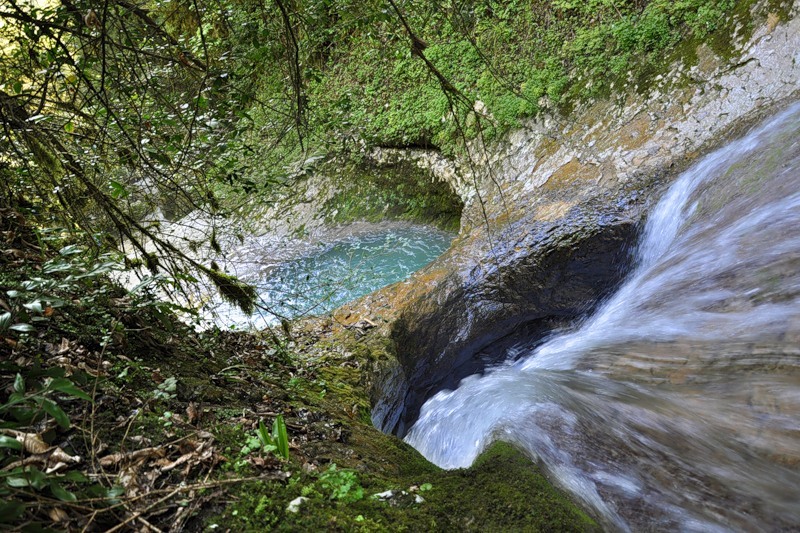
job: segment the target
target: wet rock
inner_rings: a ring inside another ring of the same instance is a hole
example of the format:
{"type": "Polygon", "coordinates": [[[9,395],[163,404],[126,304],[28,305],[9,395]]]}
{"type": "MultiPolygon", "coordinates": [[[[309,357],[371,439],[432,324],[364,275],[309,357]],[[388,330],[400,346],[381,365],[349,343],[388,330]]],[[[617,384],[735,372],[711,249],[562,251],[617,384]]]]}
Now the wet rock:
{"type": "MultiPolygon", "coordinates": [[[[742,132],[766,115],[800,96],[800,62],[795,59],[800,43],[800,18],[777,24],[774,17],[755,28],[748,41],[742,41],[731,59],[720,57],[709,47],[698,49],[698,64],[676,63],[648,92],[616,95],[608,100],[579,105],[569,116],[543,115],[489,147],[473,142],[473,160],[447,162],[432,153],[409,153],[404,156],[448,182],[464,202],[460,234],[447,254],[406,282],[392,286],[346,308],[368,317],[380,312],[386,321],[368,333],[390,339],[393,348],[374,357],[373,372],[369,378],[374,403],[373,420],[379,428],[403,434],[414,420],[421,404],[436,391],[456,386],[461,378],[497,361],[493,343],[512,344],[525,337],[531,343],[591,310],[620,280],[629,260],[627,250],[635,241],[638,224],[666,186],[697,157],[742,132]]],[[[403,160],[403,152],[377,154],[376,159],[403,160]]],[[[684,378],[679,373],[668,376],[676,382],[684,378]]]]}
{"type": "Polygon", "coordinates": [[[399,361],[407,380],[402,406],[395,405],[393,409],[381,403],[375,411],[385,415],[379,422],[383,429],[403,434],[416,417],[422,403],[438,390],[455,388],[461,379],[497,362],[494,352],[484,349],[506,338],[513,342],[518,332],[523,332],[529,343],[545,335],[555,327],[565,325],[591,310],[598,301],[618,284],[628,265],[630,245],[635,241],[639,213],[636,208],[618,211],[594,205],[574,207],[565,218],[556,222],[536,222],[522,220],[509,227],[496,241],[490,256],[464,264],[427,292],[406,303],[392,330],[399,361]]]}

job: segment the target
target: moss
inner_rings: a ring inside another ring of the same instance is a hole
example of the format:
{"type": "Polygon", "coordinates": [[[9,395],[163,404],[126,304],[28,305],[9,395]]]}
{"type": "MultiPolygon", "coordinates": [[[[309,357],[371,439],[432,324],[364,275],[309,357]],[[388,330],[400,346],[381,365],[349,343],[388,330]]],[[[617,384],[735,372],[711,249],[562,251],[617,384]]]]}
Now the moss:
{"type": "MultiPolygon", "coordinates": [[[[345,530],[350,531],[596,531],[600,528],[590,517],[575,507],[565,496],[550,485],[528,458],[506,443],[495,443],[468,469],[441,471],[430,465],[409,448],[396,440],[386,448],[382,448],[388,462],[407,465],[401,471],[389,476],[385,470],[380,476],[371,471],[349,471],[365,497],[346,503],[332,499],[329,492],[319,485],[320,473],[303,473],[287,482],[261,482],[243,484],[237,492],[236,502],[214,521],[218,524],[236,530],[262,530],[269,527],[286,531],[345,530]],[[286,511],[289,502],[300,496],[307,498],[297,514],[286,511]],[[372,495],[389,490],[396,492],[388,502],[375,499],[372,495]],[[417,493],[424,501],[416,502],[417,493]]],[[[376,441],[391,439],[375,435],[376,441]]]]}
{"type": "MultiPolygon", "coordinates": [[[[288,480],[248,482],[234,487],[230,493],[230,504],[209,521],[223,528],[252,531],[270,529],[285,531],[451,531],[460,530],[589,531],[598,529],[596,523],[550,484],[530,459],[509,444],[495,443],[468,469],[444,471],[429,462],[410,446],[394,436],[381,433],[369,422],[368,382],[364,368],[382,358],[389,357],[390,341],[373,331],[357,339],[345,329],[328,336],[303,341],[304,332],[298,333],[297,344],[306,348],[298,356],[309,371],[306,378],[295,378],[286,386],[295,410],[311,410],[323,415],[319,425],[310,427],[308,431],[329,431],[328,438],[306,443],[292,453],[284,468],[292,473],[288,480]],[[339,482],[348,484],[340,490],[350,496],[335,499],[329,482],[322,480],[335,462],[337,469],[346,473],[339,482]],[[296,514],[286,510],[289,502],[301,496],[307,498],[296,514]],[[388,502],[370,497],[389,489],[398,494],[388,502]],[[305,460],[318,466],[311,469],[298,467],[305,460]],[[416,493],[425,500],[416,504],[416,493]]],[[[226,448],[233,448],[244,439],[247,432],[236,426],[216,435],[226,448]]]]}
{"type": "Polygon", "coordinates": [[[535,115],[550,104],[566,115],[580,103],[612,95],[612,87],[625,94],[635,86],[642,92],[648,92],[659,75],[669,70],[676,60],[689,64],[695,61],[695,49],[704,43],[725,61],[737,56],[737,42],[750,36],[754,27],[770,13],[784,21],[792,4],[787,0],[728,0],[671,2],[664,0],[642,2],[616,1],[602,3],[562,2],[537,5],[514,3],[471,13],[469,22],[442,12],[426,12],[426,6],[409,7],[407,14],[419,35],[430,39],[425,56],[466,98],[451,105],[421,61],[407,53],[405,40],[381,36],[381,46],[375,46],[381,28],[368,35],[356,34],[337,50],[334,64],[321,66],[318,80],[309,87],[309,96],[319,108],[332,109],[340,119],[325,121],[324,128],[336,130],[340,122],[351,135],[355,124],[366,143],[402,147],[433,144],[449,154],[463,149],[463,137],[490,139],[518,126],[521,118],[535,115]],[[471,105],[479,99],[487,111],[479,125],[471,105]]]}
{"type": "Polygon", "coordinates": [[[337,193],[323,205],[328,223],[339,224],[362,220],[373,222],[385,220],[401,220],[434,225],[446,230],[457,230],[463,205],[458,197],[445,182],[436,181],[429,173],[408,162],[387,166],[372,165],[362,162],[350,162],[343,171],[339,169],[331,170],[332,175],[343,175],[337,186],[337,193]]]}
{"type": "Polygon", "coordinates": [[[473,530],[562,531],[586,531],[599,530],[597,524],[587,515],[575,507],[568,498],[553,487],[527,457],[509,444],[497,442],[479,457],[471,468],[440,473],[433,480],[434,489],[427,499],[433,505],[440,505],[444,513],[453,517],[454,525],[473,530]]]}

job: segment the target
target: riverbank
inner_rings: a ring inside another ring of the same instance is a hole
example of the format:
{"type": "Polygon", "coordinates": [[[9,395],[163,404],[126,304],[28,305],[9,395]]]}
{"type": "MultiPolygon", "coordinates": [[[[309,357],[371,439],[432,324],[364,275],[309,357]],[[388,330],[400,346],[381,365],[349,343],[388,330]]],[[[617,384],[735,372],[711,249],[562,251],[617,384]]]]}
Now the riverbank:
{"type": "MultiPolygon", "coordinates": [[[[235,333],[210,330],[198,335],[172,315],[162,302],[125,294],[100,276],[78,283],[68,282],[64,273],[63,306],[43,309],[34,331],[2,331],[0,381],[14,393],[0,404],[5,420],[0,449],[7,474],[0,485],[5,501],[0,508],[0,523],[12,530],[40,526],[63,530],[113,530],[124,528],[157,531],[265,530],[338,530],[357,531],[522,529],[588,531],[596,529],[595,523],[548,483],[527,457],[507,445],[493,446],[472,469],[442,472],[397,438],[372,427],[365,369],[385,350],[384,339],[357,328],[335,332],[330,320],[296,324],[292,331],[267,330],[257,333],[235,333]],[[286,428],[286,455],[262,438],[273,426],[286,428]],[[259,427],[267,427],[259,441],[259,427]]],[[[44,264],[33,255],[3,272],[2,289],[13,291],[44,264]]],[[[70,262],[63,272],[81,269],[80,263],[70,262]]]]}

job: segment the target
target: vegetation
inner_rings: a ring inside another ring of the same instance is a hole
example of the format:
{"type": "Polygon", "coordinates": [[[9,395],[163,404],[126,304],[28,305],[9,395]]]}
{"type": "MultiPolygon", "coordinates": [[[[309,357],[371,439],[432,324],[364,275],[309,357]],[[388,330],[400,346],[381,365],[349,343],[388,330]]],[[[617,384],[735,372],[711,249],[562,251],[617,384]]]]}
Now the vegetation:
{"type": "Polygon", "coordinates": [[[443,473],[395,437],[380,433],[370,424],[368,392],[362,384],[362,366],[381,354],[385,340],[377,335],[332,334],[329,322],[301,324],[292,332],[228,333],[217,331],[195,334],[160,302],[144,294],[129,294],[93,271],[94,257],[64,252],[41,253],[23,243],[33,235],[17,223],[3,229],[15,231],[25,258],[1,254],[0,294],[18,294],[23,304],[0,303],[12,316],[0,336],[0,528],[14,530],[168,530],[354,529],[363,531],[482,528],[486,525],[511,528],[593,530],[594,523],[547,483],[528,459],[508,446],[495,447],[476,469],[443,473]],[[48,290],[29,291],[30,282],[59,264],[48,290]]]}
{"type": "MultiPolygon", "coordinates": [[[[228,528],[388,529],[593,529],[594,523],[545,482],[530,462],[508,446],[497,445],[472,470],[442,473],[401,442],[370,427],[368,394],[362,388],[363,366],[374,361],[369,340],[330,336],[326,324],[239,336],[212,330],[201,335],[174,317],[194,312],[154,296],[182,294],[203,277],[244,310],[252,310],[256,291],[226,273],[196,249],[221,250],[216,230],[277,190],[290,190],[311,170],[337,164],[355,184],[332,199],[331,223],[399,215],[455,228],[460,205],[423,178],[395,179],[391,169],[372,170],[367,155],[372,147],[416,147],[473,157],[471,139],[488,141],[543,110],[567,110],[576,103],[609,94],[614,87],[647,89],[648,81],[676,55],[691,60],[693,46],[703,41],[728,54],[733,27],[746,34],[752,26],[754,0],[417,1],[281,0],[106,0],[0,0],[0,429],[0,526],[21,529],[228,528]],[[160,225],[191,213],[212,221],[207,232],[184,246],[167,237],[160,225]],[[134,268],[150,276],[130,291],[110,280],[116,270],[134,268]]],[[[792,2],[769,0],[763,8],[785,16],[792,2]]]]}
{"type": "MultiPolygon", "coordinates": [[[[14,205],[28,208],[46,227],[79,228],[90,246],[102,248],[112,243],[153,270],[166,269],[174,273],[186,266],[224,288],[239,302],[248,297],[202,262],[160,235],[156,212],[170,220],[195,210],[222,221],[262,191],[291,185],[316,158],[342,154],[359,157],[373,145],[436,147],[447,152],[463,150],[465,138],[491,138],[548,107],[563,106],[608,93],[614,84],[624,86],[663,64],[677,43],[713,39],[717,30],[749,25],[751,0],[604,0],[420,2],[321,0],[307,2],[228,0],[221,2],[131,2],[112,0],[101,9],[83,0],[36,3],[4,0],[0,68],[0,120],[5,134],[0,149],[3,197],[14,205]]],[[[784,13],[791,3],[772,0],[770,7],[784,13]]],[[[208,247],[217,247],[213,233],[206,236],[208,247]]]]}

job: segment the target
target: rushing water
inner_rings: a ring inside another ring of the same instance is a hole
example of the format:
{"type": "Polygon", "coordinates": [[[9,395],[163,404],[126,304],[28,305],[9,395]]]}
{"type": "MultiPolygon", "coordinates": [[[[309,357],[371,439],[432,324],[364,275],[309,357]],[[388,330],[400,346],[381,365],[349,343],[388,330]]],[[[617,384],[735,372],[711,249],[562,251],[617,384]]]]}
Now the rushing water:
{"type": "Polygon", "coordinates": [[[707,156],[679,177],[650,215],[637,252],[638,264],[625,283],[598,311],[570,332],[556,335],[536,349],[519,346],[509,350],[507,362],[481,376],[466,378],[455,391],[442,391],[427,402],[406,440],[433,462],[447,468],[467,466],[495,438],[517,443],[543,466],[552,479],[596,511],[608,528],[622,530],[772,530],[800,528],[800,103],[730,145],[707,156]]]}
{"type": "Polygon", "coordinates": [[[453,235],[433,228],[407,224],[383,224],[368,232],[362,232],[320,247],[292,260],[275,262],[263,261],[250,257],[236,261],[230,267],[240,279],[255,284],[259,294],[259,309],[254,316],[246,316],[231,306],[217,303],[214,309],[219,325],[243,327],[248,326],[261,327],[275,323],[279,317],[296,318],[301,316],[321,314],[382,287],[404,279],[443,253],[451,243],[453,235]]]}

